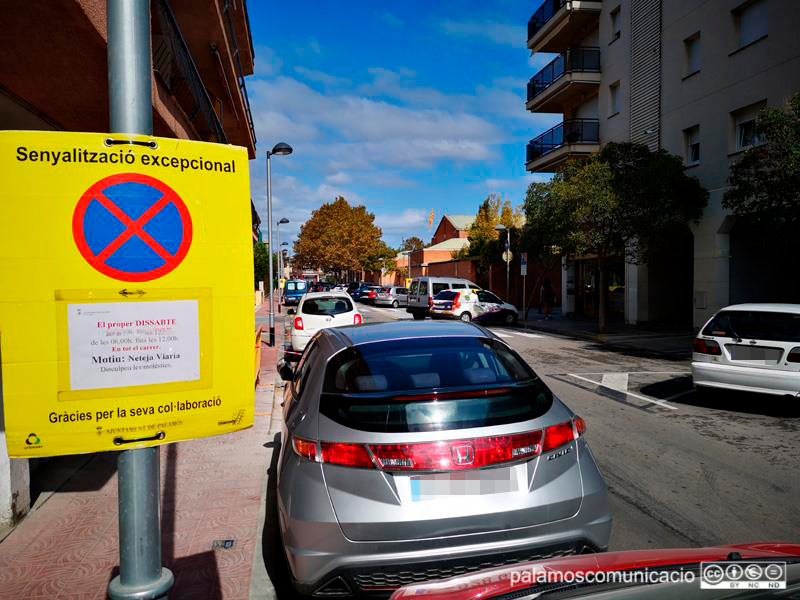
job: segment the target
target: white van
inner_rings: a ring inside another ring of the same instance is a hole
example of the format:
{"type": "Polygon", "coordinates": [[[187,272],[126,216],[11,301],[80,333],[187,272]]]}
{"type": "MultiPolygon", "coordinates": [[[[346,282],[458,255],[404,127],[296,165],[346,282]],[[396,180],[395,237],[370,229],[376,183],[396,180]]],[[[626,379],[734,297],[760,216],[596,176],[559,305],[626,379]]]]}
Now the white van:
{"type": "Polygon", "coordinates": [[[430,309],[433,304],[433,296],[444,290],[457,289],[480,289],[480,286],[469,280],[461,278],[428,276],[414,277],[408,291],[408,305],[406,311],[414,316],[414,320],[421,320],[430,314],[430,309]]]}

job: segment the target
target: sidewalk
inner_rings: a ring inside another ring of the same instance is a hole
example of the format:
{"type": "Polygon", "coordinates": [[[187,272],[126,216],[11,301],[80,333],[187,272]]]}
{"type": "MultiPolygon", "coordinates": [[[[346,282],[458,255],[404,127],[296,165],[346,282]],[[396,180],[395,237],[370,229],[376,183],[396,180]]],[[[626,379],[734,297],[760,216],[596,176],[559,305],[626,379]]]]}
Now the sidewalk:
{"type": "MultiPolygon", "coordinates": [[[[194,599],[248,600],[252,565],[259,538],[262,497],[271,451],[264,444],[271,440],[270,429],[278,343],[275,349],[262,345],[260,380],[255,396],[255,422],[252,428],[230,434],[161,446],[162,506],[162,562],[175,574],[175,585],[170,593],[171,600],[194,599]]],[[[100,453],[88,457],[87,461],[47,499],[33,510],[0,545],[0,596],[30,600],[79,599],[106,599],[106,586],[118,569],[116,453],[100,453]]]]}
{"type": "Polygon", "coordinates": [[[551,320],[546,320],[532,308],[528,313],[527,321],[520,320],[519,325],[531,329],[594,342],[604,345],[611,349],[677,360],[689,359],[691,355],[691,345],[696,333],[690,329],[681,329],[674,326],[645,325],[641,326],[626,325],[621,321],[608,322],[606,333],[597,333],[597,318],[565,317],[558,312],[554,312],[551,320]]]}

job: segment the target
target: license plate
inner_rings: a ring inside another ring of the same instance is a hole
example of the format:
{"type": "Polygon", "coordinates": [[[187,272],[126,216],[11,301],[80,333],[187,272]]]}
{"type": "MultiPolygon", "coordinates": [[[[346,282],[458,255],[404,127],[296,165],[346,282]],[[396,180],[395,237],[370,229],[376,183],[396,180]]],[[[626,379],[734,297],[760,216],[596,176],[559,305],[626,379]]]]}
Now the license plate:
{"type": "Polygon", "coordinates": [[[480,496],[491,494],[515,492],[519,490],[517,478],[513,474],[513,469],[502,468],[471,472],[461,472],[414,476],[410,478],[412,502],[430,501],[455,496],[480,496]]]}
{"type": "Polygon", "coordinates": [[[726,345],[731,356],[731,360],[755,362],[765,364],[777,364],[783,353],[782,348],[766,347],[759,347],[740,345],[726,345]]]}

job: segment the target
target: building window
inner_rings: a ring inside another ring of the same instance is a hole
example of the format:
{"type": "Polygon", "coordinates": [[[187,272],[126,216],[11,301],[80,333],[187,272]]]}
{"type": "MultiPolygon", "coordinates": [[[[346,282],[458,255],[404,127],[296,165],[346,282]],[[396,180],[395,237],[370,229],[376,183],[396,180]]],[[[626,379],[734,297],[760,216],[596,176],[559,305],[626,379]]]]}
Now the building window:
{"type": "Polygon", "coordinates": [[[699,126],[694,126],[683,131],[684,132],[686,164],[689,166],[695,165],[700,162],[700,151],[699,126]]]}
{"type": "Polygon", "coordinates": [[[763,101],[744,108],[732,113],[733,124],[734,122],[735,150],[740,151],[762,144],[764,140],[756,134],[756,119],[759,111],[765,107],[765,101],[763,101]]]}
{"type": "Polygon", "coordinates": [[[618,81],[609,86],[609,109],[610,117],[620,112],[620,82],[618,81]]]}
{"type": "Polygon", "coordinates": [[[737,49],[746,46],[766,36],[768,23],[767,12],[767,4],[766,0],[753,0],[742,5],[733,12],[737,43],[737,49]]]}
{"type": "Polygon", "coordinates": [[[698,32],[684,40],[685,55],[686,61],[686,76],[695,73],[700,70],[700,33],[698,32]]]}
{"type": "Polygon", "coordinates": [[[621,34],[621,20],[620,7],[618,6],[610,12],[611,30],[612,34],[610,43],[620,38],[621,34]]]}

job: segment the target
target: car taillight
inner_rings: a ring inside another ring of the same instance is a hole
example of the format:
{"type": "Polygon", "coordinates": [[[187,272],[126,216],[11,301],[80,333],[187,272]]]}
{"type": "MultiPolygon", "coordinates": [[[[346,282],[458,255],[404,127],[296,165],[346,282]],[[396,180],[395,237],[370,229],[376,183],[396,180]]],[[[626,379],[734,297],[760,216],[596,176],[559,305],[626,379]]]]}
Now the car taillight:
{"type": "Polygon", "coordinates": [[[358,313],[355,313],[354,316],[354,324],[359,325],[363,323],[362,315],[358,313]]]}
{"type": "Polygon", "coordinates": [[[320,462],[320,455],[319,455],[316,442],[306,440],[294,436],[292,439],[292,446],[296,454],[302,458],[304,458],[313,462],[320,462]]]}
{"type": "Polygon", "coordinates": [[[294,320],[293,326],[295,330],[303,330],[304,328],[302,317],[296,316],[294,320]]]}
{"type": "Polygon", "coordinates": [[[428,306],[429,308],[433,306],[433,298],[434,297],[430,296],[428,298],[428,306]]]}
{"type": "Polygon", "coordinates": [[[371,450],[381,468],[388,470],[435,470],[460,470],[486,467],[538,455],[541,451],[541,430],[512,435],[425,443],[369,445],[371,450]]]}
{"type": "Polygon", "coordinates": [[[692,352],[711,355],[721,355],[721,349],[719,345],[716,341],[703,339],[699,338],[695,338],[692,345],[692,352]]]}
{"type": "Polygon", "coordinates": [[[361,468],[374,468],[374,464],[364,445],[357,444],[334,442],[321,442],[322,456],[322,462],[332,464],[343,466],[361,468]]]}
{"type": "Polygon", "coordinates": [[[565,445],[580,437],[571,421],[552,426],[545,428],[542,452],[547,452],[565,445]]]}
{"type": "Polygon", "coordinates": [[[800,363],[800,347],[796,347],[791,349],[787,356],[786,361],[792,363],[800,363]]]}
{"type": "Polygon", "coordinates": [[[458,309],[456,308],[460,308],[461,304],[460,300],[461,292],[457,293],[453,302],[453,308],[458,309]]]}
{"type": "Polygon", "coordinates": [[[369,293],[368,297],[371,298],[376,298],[377,295],[376,292],[373,291],[369,293]]]}

